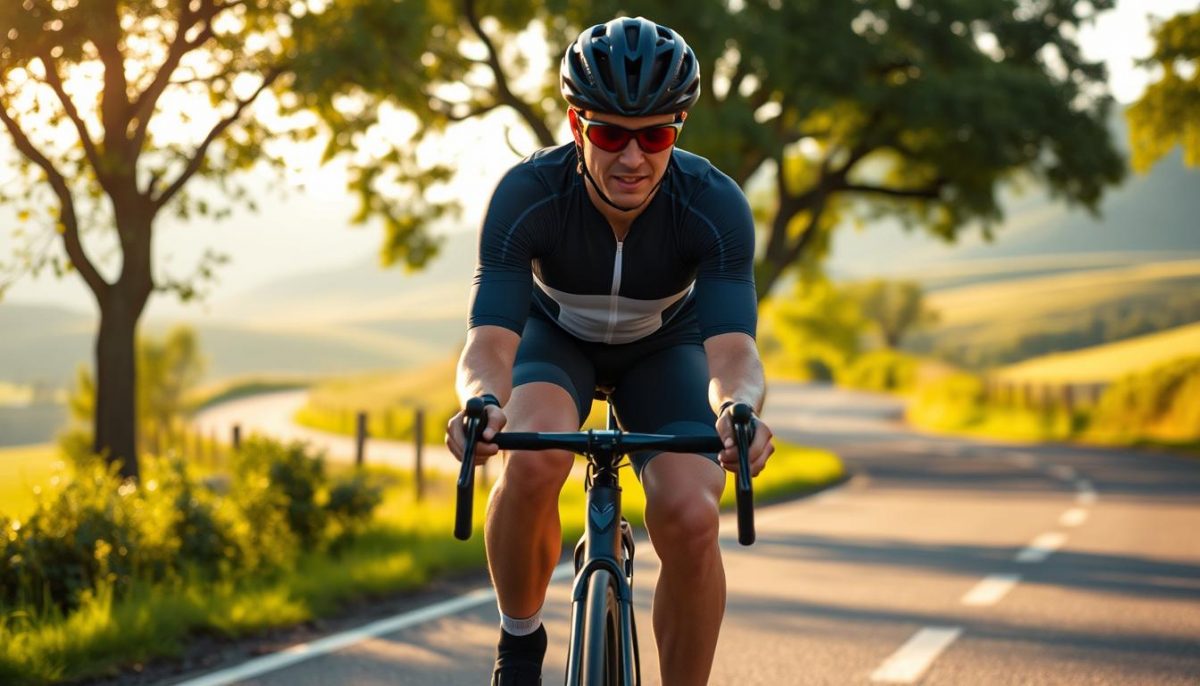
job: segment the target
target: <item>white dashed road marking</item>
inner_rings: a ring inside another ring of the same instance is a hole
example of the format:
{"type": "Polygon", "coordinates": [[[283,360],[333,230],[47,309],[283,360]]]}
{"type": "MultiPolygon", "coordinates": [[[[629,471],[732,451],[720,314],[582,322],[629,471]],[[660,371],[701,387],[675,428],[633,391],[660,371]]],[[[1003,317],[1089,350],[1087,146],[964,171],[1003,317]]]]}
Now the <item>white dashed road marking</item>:
{"type": "Polygon", "coordinates": [[[1040,535],[1027,547],[1018,553],[1015,560],[1021,563],[1035,563],[1042,562],[1065,543],[1067,535],[1057,532],[1053,532],[1040,535]]]}
{"type": "Polygon", "coordinates": [[[972,606],[989,606],[995,604],[1017,585],[1021,578],[1020,575],[1010,574],[991,574],[984,578],[961,599],[962,604],[972,606]]]}
{"type": "Polygon", "coordinates": [[[1073,527],[1078,526],[1084,523],[1088,516],[1088,511],[1082,508],[1077,507],[1064,512],[1059,521],[1060,525],[1066,527],[1073,527]]]}
{"type": "Polygon", "coordinates": [[[919,679],[929,666],[962,632],[961,627],[925,627],[919,631],[886,660],[871,674],[870,681],[888,683],[912,683],[919,679]]]}

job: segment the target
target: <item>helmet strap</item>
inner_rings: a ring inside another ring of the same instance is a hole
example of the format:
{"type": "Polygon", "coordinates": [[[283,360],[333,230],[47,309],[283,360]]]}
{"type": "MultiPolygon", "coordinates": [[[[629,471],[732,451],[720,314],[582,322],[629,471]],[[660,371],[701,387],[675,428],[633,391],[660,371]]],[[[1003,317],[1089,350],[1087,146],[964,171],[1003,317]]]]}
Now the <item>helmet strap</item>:
{"type": "Polygon", "coordinates": [[[645,205],[654,195],[665,179],[669,169],[664,171],[661,177],[642,202],[632,207],[623,207],[610,200],[593,177],[587,167],[582,145],[576,141],[575,146],[577,151],[578,161],[577,168],[591,184],[593,188],[602,201],[617,210],[623,212],[630,212],[638,209],[645,205]]]}

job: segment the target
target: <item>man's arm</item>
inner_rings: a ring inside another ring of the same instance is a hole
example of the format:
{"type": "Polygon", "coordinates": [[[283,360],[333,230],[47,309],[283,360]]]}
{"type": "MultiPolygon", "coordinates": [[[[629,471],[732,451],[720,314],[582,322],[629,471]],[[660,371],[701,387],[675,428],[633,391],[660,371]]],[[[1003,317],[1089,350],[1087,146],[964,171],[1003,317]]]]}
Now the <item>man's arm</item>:
{"type": "MultiPolygon", "coordinates": [[[[709,400],[714,412],[718,414],[717,430],[727,447],[718,455],[722,466],[731,471],[737,471],[738,460],[728,410],[721,412],[722,406],[731,401],[745,403],[751,406],[756,414],[761,410],[765,395],[765,377],[754,339],[747,334],[734,332],[709,337],[704,343],[710,371],[709,400]]],[[[757,476],[774,450],[771,431],[761,420],[755,419],[756,431],[749,450],[751,476],[757,476]]]]}
{"type": "MultiPolygon", "coordinates": [[[[520,338],[515,332],[501,326],[483,325],[469,329],[465,346],[459,360],[456,376],[456,390],[462,407],[468,399],[486,394],[494,395],[502,405],[507,403],[512,389],[512,370],[520,338]]],[[[464,446],[463,414],[461,410],[450,421],[447,427],[446,445],[460,461],[464,446]]],[[[507,419],[500,407],[489,405],[485,408],[487,413],[487,425],[483,434],[484,441],[490,440],[506,423],[507,419]]],[[[481,463],[498,452],[498,448],[492,443],[478,443],[475,453],[477,463],[481,463]]]]}
{"type": "Polygon", "coordinates": [[[762,366],[754,339],[744,333],[732,332],[709,337],[704,343],[710,371],[709,401],[714,413],[719,412],[722,404],[728,401],[743,402],[750,405],[756,412],[760,411],[765,395],[765,380],[762,366]]]}

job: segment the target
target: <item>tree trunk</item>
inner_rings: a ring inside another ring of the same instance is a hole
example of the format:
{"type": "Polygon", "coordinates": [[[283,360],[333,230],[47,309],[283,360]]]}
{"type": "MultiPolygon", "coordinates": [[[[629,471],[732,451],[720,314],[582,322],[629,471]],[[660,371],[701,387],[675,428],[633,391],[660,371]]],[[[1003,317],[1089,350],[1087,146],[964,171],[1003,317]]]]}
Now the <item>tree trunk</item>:
{"type": "Polygon", "coordinates": [[[136,333],[139,320],[153,287],[151,275],[151,244],[153,212],[149,207],[133,203],[114,203],[116,207],[116,221],[122,247],[123,261],[121,275],[99,303],[100,323],[96,346],[96,400],[93,450],[98,454],[104,455],[109,462],[120,461],[120,475],[136,479],[139,475],[137,444],[137,406],[136,333]]]}
{"type": "Polygon", "coordinates": [[[113,288],[108,302],[101,305],[100,325],[95,347],[96,399],[93,451],[104,456],[110,462],[120,460],[120,472],[122,476],[136,479],[139,474],[137,456],[135,334],[139,312],[133,312],[119,288],[113,288]]]}

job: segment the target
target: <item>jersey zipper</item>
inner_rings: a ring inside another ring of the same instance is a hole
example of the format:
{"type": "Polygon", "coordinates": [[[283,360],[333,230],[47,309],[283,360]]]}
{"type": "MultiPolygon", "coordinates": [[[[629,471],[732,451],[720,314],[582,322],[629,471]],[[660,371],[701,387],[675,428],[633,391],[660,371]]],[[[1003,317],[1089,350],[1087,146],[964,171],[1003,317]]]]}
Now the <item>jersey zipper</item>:
{"type": "Polygon", "coordinates": [[[618,312],[618,294],[621,282],[623,254],[623,241],[618,240],[616,244],[616,250],[614,264],[612,286],[610,296],[610,307],[608,327],[604,342],[607,344],[611,344],[617,322],[618,312]]]}

